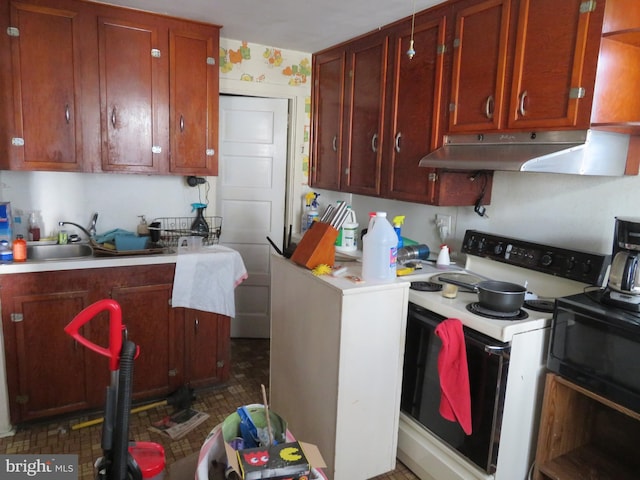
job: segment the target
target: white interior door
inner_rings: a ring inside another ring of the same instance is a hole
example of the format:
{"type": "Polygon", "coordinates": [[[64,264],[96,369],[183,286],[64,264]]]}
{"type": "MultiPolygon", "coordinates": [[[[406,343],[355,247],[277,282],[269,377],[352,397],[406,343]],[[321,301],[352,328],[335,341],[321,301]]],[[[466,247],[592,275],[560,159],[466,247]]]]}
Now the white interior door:
{"type": "Polygon", "coordinates": [[[266,238],[268,236],[281,247],[285,218],[288,106],[288,99],[278,99],[221,95],[219,121],[219,176],[217,182],[217,208],[223,218],[221,243],[235,249],[241,254],[249,275],[248,279],[236,289],[236,317],[231,324],[231,337],[269,338],[270,333],[269,307],[270,291],[270,260],[271,248],[266,238]]]}

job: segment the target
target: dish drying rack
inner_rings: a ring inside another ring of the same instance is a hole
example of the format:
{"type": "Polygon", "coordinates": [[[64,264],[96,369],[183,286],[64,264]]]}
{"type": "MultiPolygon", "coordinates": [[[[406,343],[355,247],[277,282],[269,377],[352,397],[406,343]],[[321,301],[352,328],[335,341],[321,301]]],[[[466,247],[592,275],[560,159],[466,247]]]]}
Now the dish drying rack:
{"type": "Polygon", "coordinates": [[[179,238],[189,236],[203,236],[203,245],[209,245],[218,244],[221,233],[222,225],[222,216],[212,216],[208,217],[204,217],[209,227],[209,234],[191,230],[191,226],[196,217],[162,217],[154,219],[148,226],[152,238],[157,230],[160,234],[159,243],[166,247],[177,247],[179,238]],[[158,227],[153,225],[157,223],[161,224],[158,227]]]}

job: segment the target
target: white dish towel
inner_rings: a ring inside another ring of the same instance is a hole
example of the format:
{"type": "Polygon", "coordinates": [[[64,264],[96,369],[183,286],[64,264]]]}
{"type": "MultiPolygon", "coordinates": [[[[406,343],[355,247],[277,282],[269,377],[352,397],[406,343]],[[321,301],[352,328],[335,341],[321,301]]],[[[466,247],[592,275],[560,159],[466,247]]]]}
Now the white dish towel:
{"type": "Polygon", "coordinates": [[[172,306],[190,308],[235,317],[235,307],[234,288],[248,277],[246,269],[241,256],[238,252],[230,248],[218,245],[201,248],[194,252],[179,253],[176,263],[172,296],[172,306]]]}

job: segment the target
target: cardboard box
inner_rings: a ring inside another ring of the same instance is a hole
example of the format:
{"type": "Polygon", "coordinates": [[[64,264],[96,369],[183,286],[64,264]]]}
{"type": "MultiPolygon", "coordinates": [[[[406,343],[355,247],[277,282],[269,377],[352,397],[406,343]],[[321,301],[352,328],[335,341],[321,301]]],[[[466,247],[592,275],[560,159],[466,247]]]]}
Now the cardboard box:
{"type": "MultiPolygon", "coordinates": [[[[267,479],[273,480],[280,479],[311,479],[311,468],[321,469],[327,467],[316,445],[286,438],[287,430],[286,422],[278,415],[270,411],[269,415],[273,436],[278,444],[266,448],[262,447],[236,450],[230,444],[240,436],[240,417],[237,412],[230,415],[222,423],[222,431],[227,464],[244,480],[267,479]]],[[[246,406],[254,423],[259,430],[267,427],[264,405],[254,404],[246,406]]]]}
{"type": "Polygon", "coordinates": [[[311,468],[303,449],[299,442],[289,442],[270,446],[265,448],[255,448],[236,451],[236,454],[242,478],[246,480],[275,479],[290,479],[295,480],[308,478],[311,472],[311,468]]]}

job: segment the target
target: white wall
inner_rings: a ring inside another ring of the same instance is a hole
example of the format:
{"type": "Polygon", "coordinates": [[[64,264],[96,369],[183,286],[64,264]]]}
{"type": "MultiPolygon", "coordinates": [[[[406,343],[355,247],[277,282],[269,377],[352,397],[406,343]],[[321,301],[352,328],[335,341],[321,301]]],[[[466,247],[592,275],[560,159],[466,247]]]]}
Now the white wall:
{"type": "Polygon", "coordinates": [[[474,213],[473,207],[437,207],[394,201],[387,201],[363,196],[338,194],[326,191],[320,191],[321,208],[338,199],[346,199],[354,207],[361,228],[366,225],[368,211],[386,210],[389,216],[406,215],[403,236],[425,243],[434,251],[441,244],[434,222],[436,213],[447,213],[453,215],[454,239],[449,241],[454,254],[460,247],[466,229],[475,229],[562,247],[605,253],[611,253],[615,216],[640,216],[640,177],[598,177],[571,175],[507,172],[495,172],[491,205],[486,206],[487,217],[480,217],[474,213]]]}

